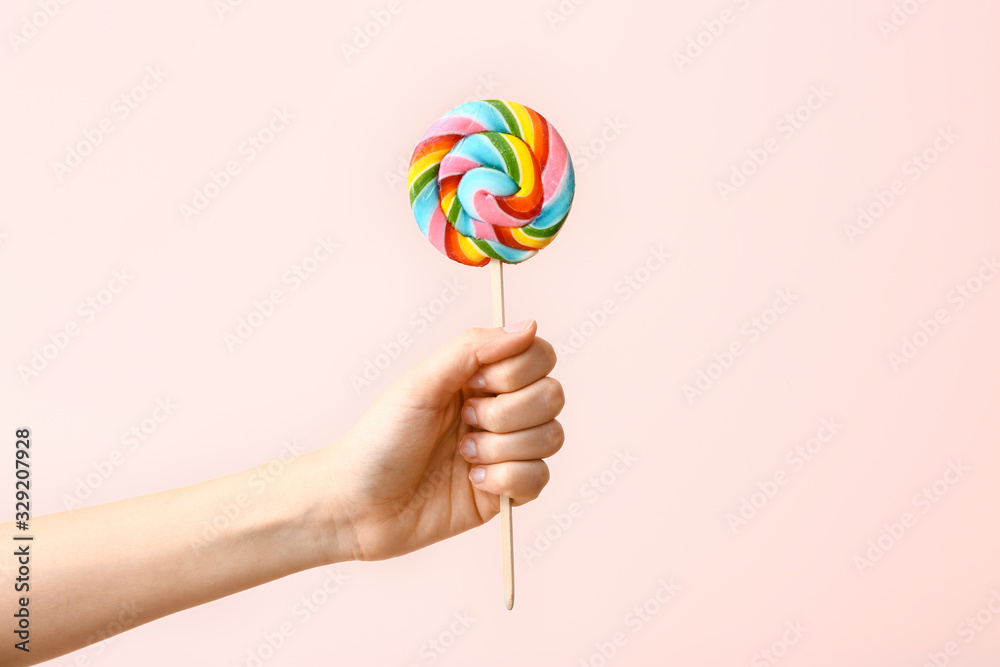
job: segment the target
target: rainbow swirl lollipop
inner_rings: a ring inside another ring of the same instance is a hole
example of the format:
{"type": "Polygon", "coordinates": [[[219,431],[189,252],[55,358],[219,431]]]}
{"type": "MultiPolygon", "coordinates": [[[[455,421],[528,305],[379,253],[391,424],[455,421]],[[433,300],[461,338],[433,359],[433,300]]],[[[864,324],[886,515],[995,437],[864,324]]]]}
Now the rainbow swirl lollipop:
{"type": "Polygon", "coordinates": [[[408,174],[410,204],[421,231],[436,248],[456,262],[481,267],[493,259],[508,263],[521,263],[549,244],[564,224],[573,200],[575,184],[574,170],[565,143],[555,129],[542,115],[521,104],[497,99],[464,103],[436,121],[418,143],[411,158],[408,174]]]}

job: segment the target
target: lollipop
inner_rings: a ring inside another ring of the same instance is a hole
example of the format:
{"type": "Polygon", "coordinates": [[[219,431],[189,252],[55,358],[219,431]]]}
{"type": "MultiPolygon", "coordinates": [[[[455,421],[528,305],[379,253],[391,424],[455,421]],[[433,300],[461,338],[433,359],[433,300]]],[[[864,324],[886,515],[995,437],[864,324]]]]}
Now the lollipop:
{"type": "Polygon", "coordinates": [[[549,122],[532,109],[509,101],[491,100],[464,103],[434,123],[417,145],[411,158],[408,177],[410,202],[420,230],[437,249],[459,263],[480,267],[492,260],[515,264],[530,258],[552,241],[567,217],[573,198],[575,181],[573,168],[565,143],[549,122]]]}
{"type": "MultiPolygon", "coordinates": [[[[454,261],[471,266],[491,265],[494,326],[504,326],[502,263],[518,263],[530,258],[551,242],[562,227],[570,210],[575,188],[574,170],[565,144],[555,128],[537,112],[519,103],[497,100],[468,102],[454,109],[435,122],[418,143],[411,157],[408,174],[409,200],[419,228],[434,247],[454,261]]],[[[505,602],[509,610],[513,605],[513,543],[510,498],[502,495],[500,508],[505,602]]]]}

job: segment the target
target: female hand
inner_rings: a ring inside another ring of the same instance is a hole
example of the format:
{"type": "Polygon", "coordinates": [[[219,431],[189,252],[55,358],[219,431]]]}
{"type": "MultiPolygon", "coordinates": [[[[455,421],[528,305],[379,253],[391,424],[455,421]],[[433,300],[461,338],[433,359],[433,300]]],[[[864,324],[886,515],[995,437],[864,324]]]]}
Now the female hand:
{"type": "Polygon", "coordinates": [[[499,328],[468,330],[409,371],[384,393],[346,437],[322,451],[333,497],[329,511],[335,515],[340,545],[350,545],[352,560],[379,560],[407,553],[483,524],[499,512],[500,494],[509,496],[514,506],[536,498],[550,477],[544,459],[558,451],[564,440],[562,427],[555,419],[565,403],[561,384],[547,376],[557,362],[551,344],[537,337],[534,320],[499,328]]]}

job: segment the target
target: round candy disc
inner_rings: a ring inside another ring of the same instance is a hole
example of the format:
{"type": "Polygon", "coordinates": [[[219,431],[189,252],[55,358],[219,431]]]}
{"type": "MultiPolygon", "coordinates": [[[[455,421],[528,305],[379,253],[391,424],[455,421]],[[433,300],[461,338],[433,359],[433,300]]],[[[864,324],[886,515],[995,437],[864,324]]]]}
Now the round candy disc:
{"type": "Polygon", "coordinates": [[[524,261],[551,242],[561,228],[569,212],[574,194],[575,178],[571,160],[562,137],[546,119],[528,107],[510,101],[490,100],[464,103],[435,122],[415,147],[409,166],[408,183],[411,206],[420,230],[441,253],[462,264],[481,267],[494,258],[510,264],[524,261]]]}

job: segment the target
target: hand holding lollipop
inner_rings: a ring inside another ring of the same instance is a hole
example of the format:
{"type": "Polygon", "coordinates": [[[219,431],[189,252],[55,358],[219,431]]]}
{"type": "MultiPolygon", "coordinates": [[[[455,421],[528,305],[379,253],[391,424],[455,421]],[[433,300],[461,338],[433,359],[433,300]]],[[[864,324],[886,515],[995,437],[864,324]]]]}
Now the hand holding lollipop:
{"type": "MultiPolygon", "coordinates": [[[[410,202],[419,227],[434,247],[454,261],[471,266],[491,264],[494,326],[504,326],[502,264],[524,262],[550,243],[564,224],[572,203],[575,181],[571,159],[560,135],[544,117],[528,107],[510,101],[490,100],[462,104],[436,121],[420,140],[411,157],[408,180],[410,202]]],[[[510,500],[502,495],[500,510],[505,601],[509,610],[513,605],[513,546],[510,500]]]]}

